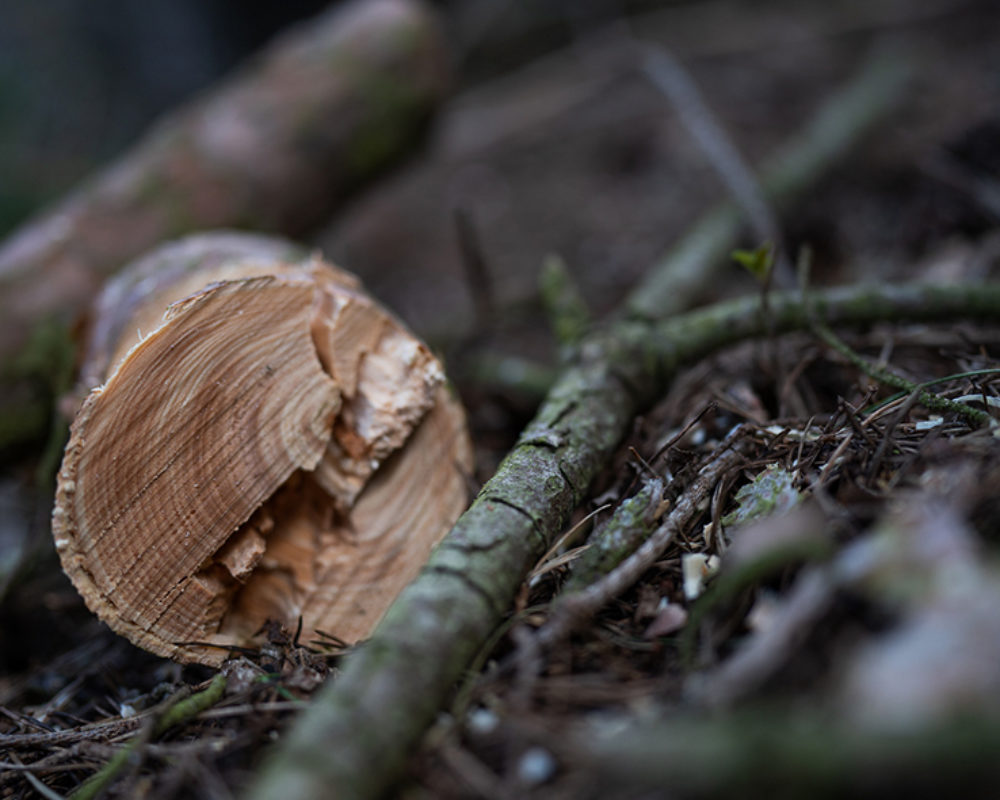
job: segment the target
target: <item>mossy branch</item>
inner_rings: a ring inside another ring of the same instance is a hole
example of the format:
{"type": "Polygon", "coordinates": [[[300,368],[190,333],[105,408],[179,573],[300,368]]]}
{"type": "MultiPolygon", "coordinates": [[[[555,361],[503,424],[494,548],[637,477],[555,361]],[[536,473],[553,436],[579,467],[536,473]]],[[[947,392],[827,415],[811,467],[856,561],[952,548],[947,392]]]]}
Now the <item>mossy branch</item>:
{"type": "MultiPolygon", "coordinates": [[[[612,452],[636,412],[656,400],[678,369],[728,345],[765,334],[809,329],[810,313],[795,292],[770,294],[766,319],[758,296],[727,302],[658,323],[623,321],[591,335],[581,344],[578,361],[565,370],[509,455],[432,556],[422,573],[396,600],[370,640],[345,659],[342,674],[319,694],[264,769],[250,796],[256,799],[323,798],[335,787],[338,798],[375,797],[398,777],[410,753],[462,674],[464,668],[505,615],[524,578],[566,523],[572,509],[581,501],[593,476],[612,452]]],[[[1000,321],[1000,283],[969,286],[945,285],[883,286],[811,292],[810,310],[831,325],[863,325],[878,321],[939,321],[976,318],[1000,321]]]]}
{"type": "MultiPolygon", "coordinates": [[[[738,450],[722,448],[722,452],[703,468],[691,486],[678,500],[661,525],[632,552],[611,567],[606,575],[581,589],[563,594],[554,603],[550,618],[536,635],[538,643],[550,649],[558,645],[585,621],[637,581],[664,552],[677,534],[688,526],[698,513],[702,503],[707,500],[720,477],[740,462],[743,458],[738,450]]],[[[731,440],[726,446],[733,447],[737,444],[731,440]]]]}
{"type": "Polygon", "coordinates": [[[586,730],[569,731],[555,744],[568,761],[594,778],[596,795],[604,789],[629,796],[668,788],[679,797],[805,797],[818,798],[912,796],[928,797],[962,795],[965,789],[995,785],[1000,773],[996,760],[985,756],[1000,747],[1000,725],[995,719],[982,716],[949,720],[929,726],[903,730],[864,730],[825,718],[815,712],[791,714],[775,708],[755,708],[734,716],[651,720],[626,726],[612,725],[606,733],[590,725],[586,730]]]}
{"type": "Polygon", "coordinates": [[[872,363],[853,350],[825,325],[817,322],[812,325],[813,332],[826,344],[841,355],[849,362],[871,378],[885,385],[907,393],[915,393],[917,401],[926,409],[943,413],[953,413],[965,419],[970,425],[978,427],[995,427],[998,423],[989,413],[927,391],[923,385],[914,383],[893,372],[886,367],[872,363]]]}
{"type": "Polygon", "coordinates": [[[588,538],[588,548],[571,564],[569,576],[561,589],[564,594],[581,591],[612,570],[639,547],[656,528],[656,515],[663,502],[664,482],[659,478],[647,478],[639,491],[633,496],[621,502],[610,517],[594,530],[588,538]]]}
{"type": "Polygon", "coordinates": [[[91,800],[99,795],[132,761],[137,751],[146,740],[159,737],[175,726],[191,720],[203,711],[217,704],[223,698],[227,684],[227,678],[222,672],[215,676],[204,690],[195,694],[186,696],[176,695],[166,701],[161,714],[152,721],[145,733],[141,732],[115,754],[101,769],[85,781],[69,796],[70,800],[91,800]]]}

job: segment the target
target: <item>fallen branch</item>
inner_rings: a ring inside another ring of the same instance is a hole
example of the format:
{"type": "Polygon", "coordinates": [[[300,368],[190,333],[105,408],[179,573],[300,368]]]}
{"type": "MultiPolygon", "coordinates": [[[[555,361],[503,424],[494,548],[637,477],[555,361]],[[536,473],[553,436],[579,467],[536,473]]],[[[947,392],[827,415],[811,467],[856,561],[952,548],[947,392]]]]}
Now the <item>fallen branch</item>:
{"type": "Polygon", "coordinates": [[[612,724],[606,732],[589,725],[585,730],[566,732],[545,744],[556,747],[567,761],[593,778],[595,794],[602,788],[626,795],[669,788],[673,797],[787,796],[836,798],[843,797],[930,796],[963,794],[963,788],[995,786],[999,771],[996,760],[983,756],[1000,746],[1000,726],[994,718],[961,718],[927,726],[886,731],[870,730],[828,722],[815,713],[787,714],[773,709],[759,708],[739,716],[661,720],[624,727],[612,724]]]}
{"type": "Polygon", "coordinates": [[[167,117],[131,150],[58,205],[25,224],[0,247],[0,364],[22,348],[36,322],[54,316],[66,321],[86,307],[105,278],[133,258],[162,241],[193,230],[228,227],[298,234],[323,221],[356,187],[413,145],[431,109],[442,98],[448,84],[447,61],[438,22],[425,5],[409,0],[366,0],[342,5],[278,40],[263,56],[218,89],[167,117]]]}
{"type": "MultiPolygon", "coordinates": [[[[250,796],[257,799],[325,798],[334,786],[340,798],[378,796],[398,777],[407,757],[475,654],[504,616],[524,578],[564,526],[572,509],[582,500],[590,480],[612,452],[637,410],[652,403],[679,368],[730,344],[767,334],[809,329],[810,313],[794,293],[774,293],[768,298],[769,318],[763,316],[759,296],[728,302],[660,323],[622,322],[594,334],[581,345],[579,361],[565,371],[513,449],[433,555],[417,579],[400,594],[371,639],[346,658],[341,675],[318,695],[264,769],[250,796]]],[[[812,293],[809,307],[829,324],[861,325],[884,320],[948,320],[972,318],[1000,320],[1000,283],[973,286],[925,285],[839,289],[812,293]]]]}
{"type": "Polygon", "coordinates": [[[887,367],[870,362],[852,349],[824,324],[816,323],[811,327],[817,337],[865,374],[884,385],[915,395],[916,401],[926,409],[941,413],[953,413],[960,416],[973,426],[995,427],[998,423],[989,413],[960,402],[929,392],[921,385],[908,380],[892,371],[887,367]]]}
{"type": "Polygon", "coordinates": [[[568,636],[582,623],[594,615],[604,606],[627,589],[641,577],[665,551],[677,533],[687,527],[710,495],[718,480],[743,459],[738,449],[732,449],[735,443],[731,440],[712,461],[701,470],[691,486],[681,496],[662,524],[633,552],[606,575],[583,589],[562,595],[556,600],[551,616],[537,634],[537,641],[543,648],[553,648],[568,636]]]}

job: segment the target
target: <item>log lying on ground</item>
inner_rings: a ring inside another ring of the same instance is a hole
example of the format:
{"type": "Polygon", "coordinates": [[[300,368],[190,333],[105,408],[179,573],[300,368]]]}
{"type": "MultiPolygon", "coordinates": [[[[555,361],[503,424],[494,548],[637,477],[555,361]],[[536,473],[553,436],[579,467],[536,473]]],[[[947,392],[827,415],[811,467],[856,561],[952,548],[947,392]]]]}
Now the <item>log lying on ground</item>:
{"type": "Polygon", "coordinates": [[[240,234],[210,234],[167,245],[131,266],[107,286],[98,303],[82,375],[102,383],[87,396],[75,418],[59,477],[53,529],[62,564],[91,609],[117,631],[144,648],[183,662],[221,663],[230,647],[246,645],[268,619],[294,629],[301,616],[305,641],[329,633],[349,643],[365,637],[466,505],[471,452],[462,410],[445,387],[442,367],[425,346],[366,295],[354,277],[315,258],[294,259],[294,247],[272,239],[240,234]]]}
{"type": "Polygon", "coordinates": [[[24,225],[0,249],[0,363],[23,346],[33,323],[52,315],[66,320],[87,306],[106,277],[157,243],[199,229],[237,227],[295,235],[324,221],[356,186],[420,140],[418,134],[434,105],[444,96],[448,83],[447,57],[437,21],[426,6],[413,0],[354,0],[281,37],[262,57],[216,90],[163,120],[143,141],[57,206],[24,225]]]}

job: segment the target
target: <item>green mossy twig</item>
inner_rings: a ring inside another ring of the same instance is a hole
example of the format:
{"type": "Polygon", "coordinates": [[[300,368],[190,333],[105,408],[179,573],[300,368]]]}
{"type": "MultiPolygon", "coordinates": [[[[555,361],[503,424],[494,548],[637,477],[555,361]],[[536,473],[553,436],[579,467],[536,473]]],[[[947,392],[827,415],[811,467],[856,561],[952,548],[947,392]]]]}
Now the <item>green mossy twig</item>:
{"type": "Polygon", "coordinates": [[[135,736],[110,759],[102,768],[83,783],[69,795],[70,800],[93,800],[132,762],[138,750],[145,741],[161,736],[171,728],[192,719],[202,712],[218,703],[223,697],[227,684],[227,679],[224,673],[218,673],[212,680],[207,688],[190,696],[185,690],[167,701],[164,710],[160,716],[154,719],[146,731],[135,736]]]}
{"type": "MultiPolygon", "coordinates": [[[[951,381],[984,376],[995,376],[1000,374],[1000,368],[987,368],[983,369],[965,371],[944,376],[919,383],[918,388],[926,389],[932,386],[951,381]]],[[[870,405],[861,410],[861,414],[869,414],[912,393],[911,391],[900,391],[884,399],[870,405]]]]}
{"type": "Polygon", "coordinates": [[[926,391],[925,384],[917,384],[898,375],[887,368],[874,364],[853,350],[827,326],[815,321],[811,327],[817,337],[865,374],[877,381],[907,394],[915,392],[917,401],[928,410],[944,413],[953,413],[961,417],[974,427],[997,427],[997,422],[989,413],[926,391]]]}
{"type": "Polygon", "coordinates": [[[689,526],[721,477],[743,459],[738,449],[738,436],[734,433],[718,455],[700,471],[690,487],[680,496],[662,524],[647,537],[635,551],[627,554],[605,575],[579,591],[563,594],[557,600],[550,618],[537,635],[537,639],[545,648],[552,648],[566,638],[575,628],[632,585],[662,555],[679,531],[689,526]]]}
{"type": "Polygon", "coordinates": [[[1000,722],[986,716],[950,719],[924,727],[901,729],[861,729],[829,719],[815,711],[794,712],[772,707],[755,707],[734,715],[647,720],[605,733],[591,725],[584,730],[570,731],[545,746],[554,747],[572,764],[594,778],[596,794],[605,788],[623,796],[641,795],[642,790],[662,791],[666,787],[679,797],[807,797],[814,798],[991,796],[1000,774],[997,760],[989,755],[1000,749],[1000,722]]]}
{"type": "Polygon", "coordinates": [[[544,260],[539,278],[539,289],[553,332],[558,343],[564,346],[572,346],[581,340],[591,323],[590,312],[580,290],[563,259],[556,255],[550,255],[544,260]]]}
{"type": "Polygon", "coordinates": [[[647,478],[639,491],[633,496],[621,502],[612,515],[594,530],[587,540],[588,548],[572,563],[569,576],[562,588],[562,593],[573,593],[584,589],[600,577],[607,574],[633,552],[654,530],[656,513],[661,503],[665,484],[660,478],[647,478]]]}

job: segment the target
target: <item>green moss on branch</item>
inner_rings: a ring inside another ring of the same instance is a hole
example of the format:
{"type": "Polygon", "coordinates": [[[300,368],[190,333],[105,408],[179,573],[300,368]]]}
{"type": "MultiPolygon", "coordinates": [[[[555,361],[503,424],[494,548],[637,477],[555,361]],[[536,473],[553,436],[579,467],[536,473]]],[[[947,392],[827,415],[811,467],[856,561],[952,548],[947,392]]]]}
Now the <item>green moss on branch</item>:
{"type": "MultiPolygon", "coordinates": [[[[265,768],[251,796],[256,799],[325,798],[334,788],[339,798],[377,797],[397,778],[408,756],[478,649],[503,618],[525,576],[547,549],[638,411],[660,395],[675,371],[725,346],[770,333],[809,329],[809,313],[794,293],[770,295],[766,320],[758,296],[717,305],[660,323],[621,322],[591,336],[581,345],[579,361],[565,371],[505,461],[433,555],[423,572],[398,598],[372,637],[346,659],[342,675],[322,691],[265,768]]],[[[829,324],[865,325],[876,321],[984,319],[1000,320],[1000,283],[971,286],[893,286],[830,290],[812,294],[809,305],[829,324]]]]}

